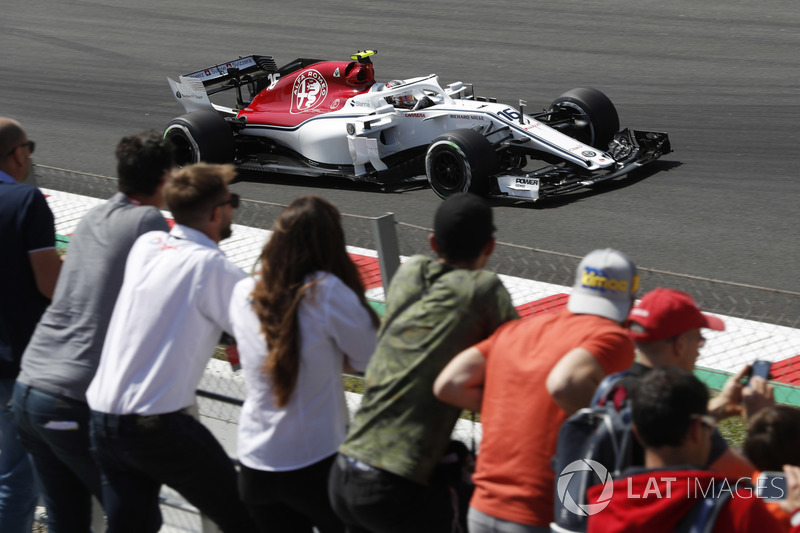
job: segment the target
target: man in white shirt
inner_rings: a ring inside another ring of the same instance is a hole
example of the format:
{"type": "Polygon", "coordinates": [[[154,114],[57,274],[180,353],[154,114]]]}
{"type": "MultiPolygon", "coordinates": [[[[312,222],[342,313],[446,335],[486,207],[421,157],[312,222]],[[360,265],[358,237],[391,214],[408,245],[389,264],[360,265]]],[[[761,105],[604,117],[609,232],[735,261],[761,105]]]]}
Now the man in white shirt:
{"type": "Polygon", "coordinates": [[[177,171],[164,187],[164,198],[177,224],[168,232],[156,231],[143,234],[135,243],[128,257],[123,284],[111,319],[98,370],[86,393],[87,401],[92,411],[91,432],[94,456],[104,476],[103,497],[109,523],[108,532],[156,533],[162,525],[158,496],[162,483],[174,488],[226,533],[255,530],[238,496],[235,470],[225,451],[209,431],[186,411],[194,405],[196,388],[223,330],[231,332],[227,311],[233,287],[246,273],[227,260],[216,244],[230,235],[234,208],[238,207],[239,197],[228,190],[227,183],[236,175],[233,166],[196,164],[177,171]]]}

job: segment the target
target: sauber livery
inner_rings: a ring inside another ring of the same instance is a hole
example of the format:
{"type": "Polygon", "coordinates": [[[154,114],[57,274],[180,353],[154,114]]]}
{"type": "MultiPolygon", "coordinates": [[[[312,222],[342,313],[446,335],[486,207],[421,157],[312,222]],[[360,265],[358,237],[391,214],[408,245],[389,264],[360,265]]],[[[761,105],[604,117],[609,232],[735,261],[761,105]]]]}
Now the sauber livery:
{"type": "Polygon", "coordinates": [[[465,190],[488,196],[535,200],[584,188],[623,175],[671,151],[668,135],[663,132],[620,129],[617,111],[606,95],[594,88],[571,89],[554,100],[542,113],[526,114],[523,99],[516,107],[475,95],[472,84],[457,82],[442,87],[436,75],[377,83],[371,58],[377,52],[369,50],[354,54],[348,62],[299,58],[279,68],[271,56],[251,55],[168,80],[174,96],[187,112],[169,122],[164,133],[176,146],[179,165],[202,161],[235,163],[241,169],[310,176],[334,176],[391,185],[424,178],[441,198],[465,190]],[[235,96],[235,104],[222,105],[209,97],[224,91],[235,96]]]}

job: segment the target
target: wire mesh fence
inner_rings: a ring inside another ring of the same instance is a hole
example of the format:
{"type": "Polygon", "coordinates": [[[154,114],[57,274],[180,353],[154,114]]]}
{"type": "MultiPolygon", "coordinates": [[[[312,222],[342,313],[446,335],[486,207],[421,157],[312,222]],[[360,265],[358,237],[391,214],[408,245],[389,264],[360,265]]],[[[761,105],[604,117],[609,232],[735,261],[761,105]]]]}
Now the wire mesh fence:
{"type": "MultiPolygon", "coordinates": [[[[656,287],[667,287],[682,290],[692,295],[704,311],[721,315],[726,321],[729,331],[719,334],[713,332],[699,362],[701,366],[730,373],[754,359],[764,359],[774,362],[772,376],[788,385],[800,376],[800,340],[796,330],[800,329],[800,293],[768,289],[640,267],[640,295],[656,287]]],[[[553,293],[568,293],[581,257],[499,242],[487,267],[501,275],[508,286],[513,286],[521,280],[534,281],[553,293]]],[[[97,198],[108,198],[116,192],[116,179],[37,165],[35,169],[36,182],[41,187],[56,189],[97,198]]],[[[376,259],[386,244],[378,241],[373,218],[350,214],[342,214],[348,245],[376,259]]],[[[244,200],[236,214],[236,224],[267,231],[286,205],[260,201],[244,200]]],[[[419,254],[431,254],[428,243],[429,228],[397,221],[395,225],[396,248],[403,257],[419,254]]],[[[379,289],[367,294],[382,299],[383,292],[379,289]]]]}
{"type": "MultiPolygon", "coordinates": [[[[703,332],[709,341],[702,350],[698,363],[698,374],[710,386],[720,389],[726,377],[756,360],[772,361],[771,377],[776,381],[776,398],[781,402],[800,405],[800,391],[795,385],[800,379],[800,293],[769,289],[640,267],[640,295],[658,287],[677,289],[692,295],[703,311],[721,316],[726,324],[726,332],[703,332]]],[[[513,297],[515,293],[513,289],[519,279],[532,280],[540,284],[547,284],[550,294],[561,294],[565,296],[558,305],[542,309],[537,308],[537,312],[557,311],[562,307],[573,283],[581,257],[504,243],[498,243],[487,267],[500,275],[513,297]]],[[[428,228],[402,223],[396,223],[400,250],[403,255],[430,253],[427,242],[428,228]]]]}
{"type": "MultiPolygon", "coordinates": [[[[769,289],[639,267],[640,281],[639,296],[657,287],[667,287],[690,293],[704,311],[795,328],[800,327],[800,293],[769,289]]],[[[574,282],[577,268],[582,258],[578,256],[548,251],[506,243],[498,242],[487,268],[501,274],[570,288],[574,282]]],[[[401,254],[408,256],[415,254],[430,254],[427,238],[432,229],[399,222],[396,224],[401,254]]]]}
{"type": "MultiPolygon", "coordinates": [[[[704,311],[720,315],[726,323],[727,331],[703,333],[709,339],[698,361],[698,375],[711,387],[720,388],[729,375],[757,359],[773,362],[771,373],[779,402],[800,405],[800,389],[794,385],[800,380],[800,293],[762,288],[640,267],[640,295],[657,287],[675,288],[690,293],[704,311]]],[[[549,307],[526,307],[525,303],[518,304],[521,314],[556,311],[565,305],[581,257],[498,242],[487,268],[499,274],[514,298],[521,297],[517,288],[536,282],[539,296],[565,296],[549,307]]],[[[225,361],[213,361],[199,388],[206,392],[197,397],[200,413],[206,423],[217,426],[216,434],[236,434],[230,426],[236,424],[245,394],[241,378],[225,361]]],[[[108,198],[116,192],[116,179],[37,165],[35,169],[35,181],[38,186],[96,198],[108,198]]],[[[388,248],[376,232],[373,218],[343,213],[343,220],[348,246],[367,257],[378,258],[380,250],[388,248]]],[[[234,220],[238,225],[267,230],[286,205],[261,201],[243,200],[234,220]]],[[[419,254],[432,255],[428,243],[429,228],[397,221],[394,246],[403,257],[419,254]]],[[[199,517],[179,503],[174,503],[169,495],[165,497],[165,512],[175,524],[176,531],[197,531],[199,517]]],[[[480,425],[465,422],[457,428],[456,437],[468,442],[480,439],[480,425]]],[[[358,395],[348,395],[348,404],[352,411],[358,403],[358,395]]],[[[378,286],[367,295],[381,299],[383,291],[378,286]]],[[[222,442],[234,454],[232,442],[222,442]]]]}

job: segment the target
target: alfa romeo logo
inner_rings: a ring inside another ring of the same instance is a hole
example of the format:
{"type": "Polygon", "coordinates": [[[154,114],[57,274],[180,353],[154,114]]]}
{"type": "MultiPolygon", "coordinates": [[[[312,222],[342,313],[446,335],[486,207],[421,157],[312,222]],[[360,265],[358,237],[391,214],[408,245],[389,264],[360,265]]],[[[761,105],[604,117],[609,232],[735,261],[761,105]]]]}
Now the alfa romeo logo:
{"type": "Polygon", "coordinates": [[[559,476],[557,483],[557,494],[566,509],[575,514],[581,516],[589,516],[594,515],[602,511],[609,503],[613,494],[613,480],[605,467],[597,461],[586,459],[572,462],[564,468],[559,476]],[[574,501],[568,490],[569,485],[575,472],[593,471],[604,485],[602,492],[600,496],[595,503],[580,504],[574,501]]]}
{"type": "Polygon", "coordinates": [[[315,108],[323,102],[328,93],[328,86],[326,81],[322,74],[315,70],[310,69],[300,73],[295,80],[293,87],[291,113],[297,113],[307,111],[315,108]]]}

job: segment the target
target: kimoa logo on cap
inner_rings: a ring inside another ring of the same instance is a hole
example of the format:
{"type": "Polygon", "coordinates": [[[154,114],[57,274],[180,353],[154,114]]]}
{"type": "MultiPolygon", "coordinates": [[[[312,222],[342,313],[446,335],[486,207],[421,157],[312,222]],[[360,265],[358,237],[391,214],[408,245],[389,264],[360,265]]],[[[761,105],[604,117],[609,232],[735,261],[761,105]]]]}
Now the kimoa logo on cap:
{"type": "Polygon", "coordinates": [[[637,288],[638,275],[634,279],[634,286],[631,290],[628,280],[622,280],[610,278],[604,270],[588,267],[584,267],[584,271],[581,278],[581,283],[583,287],[591,289],[603,291],[627,292],[635,292],[637,288]]]}

